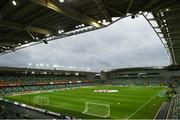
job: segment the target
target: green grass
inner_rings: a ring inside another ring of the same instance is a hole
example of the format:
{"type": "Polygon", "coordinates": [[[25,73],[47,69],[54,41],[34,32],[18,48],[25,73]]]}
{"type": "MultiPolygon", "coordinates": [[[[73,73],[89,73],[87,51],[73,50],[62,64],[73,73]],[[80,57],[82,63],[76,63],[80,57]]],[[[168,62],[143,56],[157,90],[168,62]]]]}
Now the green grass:
{"type": "Polygon", "coordinates": [[[163,90],[165,90],[165,88],[161,87],[129,87],[109,86],[95,86],[97,87],[73,89],[62,91],[57,91],[46,93],[31,94],[14,96],[9,96],[5,98],[7,99],[27,104],[32,105],[33,105],[33,98],[37,96],[44,96],[49,98],[49,105],[45,106],[35,106],[38,107],[43,108],[52,111],[60,113],[63,113],[67,115],[74,116],[78,118],[99,118],[94,116],[93,116],[81,113],[84,111],[85,105],[86,102],[90,102],[97,103],[106,104],[110,105],[110,109],[111,115],[107,118],[116,118],[120,119],[129,118],[141,119],[139,118],[149,119],[153,119],[160,107],[162,103],[162,102],[166,100],[166,97],[159,97],[159,93],[163,90]],[[119,90],[119,92],[117,93],[94,93],[93,90],[97,90],[98,89],[112,89],[119,90]]]}

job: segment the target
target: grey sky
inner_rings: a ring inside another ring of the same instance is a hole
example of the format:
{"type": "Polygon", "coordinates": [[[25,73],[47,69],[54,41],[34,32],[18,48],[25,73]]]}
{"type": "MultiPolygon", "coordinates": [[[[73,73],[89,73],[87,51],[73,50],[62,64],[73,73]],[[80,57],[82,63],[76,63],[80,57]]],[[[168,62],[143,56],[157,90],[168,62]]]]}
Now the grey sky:
{"type": "Polygon", "coordinates": [[[15,53],[11,53],[1,56],[0,57],[0,66],[28,66],[28,63],[31,63],[33,67],[36,64],[49,64],[49,66],[57,65],[83,67],[89,67],[93,71],[99,71],[103,69],[119,68],[124,67],[152,66],[162,66],[170,64],[167,56],[162,44],[150,26],[147,22],[143,17],[139,16],[139,17],[135,19],[127,18],[123,19],[107,28],[100,30],[82,34],[62,39],[50,42],[46,46],[45,44],[41,44],[16,51],[15,53]]]}

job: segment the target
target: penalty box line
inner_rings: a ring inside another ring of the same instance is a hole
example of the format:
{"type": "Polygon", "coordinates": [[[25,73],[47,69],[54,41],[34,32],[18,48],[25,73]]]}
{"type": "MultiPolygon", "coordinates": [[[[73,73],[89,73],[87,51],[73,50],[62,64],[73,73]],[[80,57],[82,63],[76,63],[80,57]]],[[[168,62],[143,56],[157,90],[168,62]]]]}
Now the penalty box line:
{"type": "Polygon", "coordinates": [[[156,97],[159,92],[156,94],[146,102],[139,108],[133,113],[127,118],[129,119],[130,118],[135,114],[146,105],[150,102],[156,97]]]}

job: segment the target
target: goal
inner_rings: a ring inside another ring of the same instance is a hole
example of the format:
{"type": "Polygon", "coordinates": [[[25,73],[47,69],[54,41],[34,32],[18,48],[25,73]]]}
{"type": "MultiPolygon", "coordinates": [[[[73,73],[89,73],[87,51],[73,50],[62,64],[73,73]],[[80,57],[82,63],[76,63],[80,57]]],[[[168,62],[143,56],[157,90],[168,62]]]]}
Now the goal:
{"type": "Polygon", "coordinates": [[[49,105],[49,98],[44,96],[37,96],[33,97],[33,103],[34,105],[45,106],[49,105]]]}
{"type": "Polygon", "coordinates": [[[85,108],[83,112],[81,113],[86,114],[99,117],[104,118],[108,117],[109,115],[110,117],[110,105],[108,104],[103,104],[90,102],[86,102],[85,104],[85,108]]]}

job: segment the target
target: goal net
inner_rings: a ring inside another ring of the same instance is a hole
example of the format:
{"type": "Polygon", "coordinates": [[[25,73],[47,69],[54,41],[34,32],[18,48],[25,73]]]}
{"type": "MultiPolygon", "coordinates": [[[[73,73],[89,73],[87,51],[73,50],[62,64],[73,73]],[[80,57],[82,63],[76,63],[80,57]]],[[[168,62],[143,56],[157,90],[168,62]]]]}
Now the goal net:
{"type": "Polygon", "coordinates": [[[40,96],[36,96],[34,97],[33,98],[33,103],[34,105],[45,106],[49,105],[49,98],[48,97],[40,96]]]}
{"type": "Polygon", "coordinates": [[[85,108],[83,112],[82,113],[94,116],[105,118],[109,116],[110,114],[110,105],[106,104],[95,103],[91,102],[86,102],[85,104],[85,108]]]}

